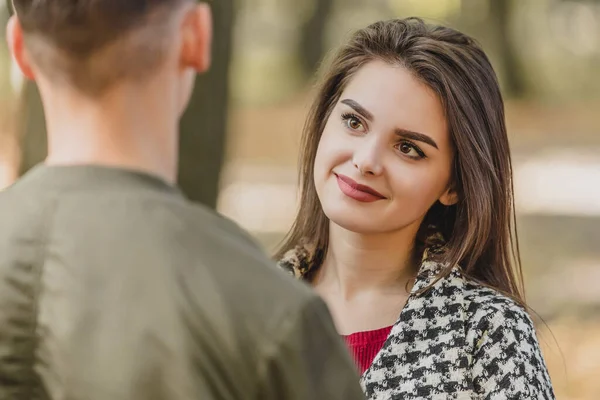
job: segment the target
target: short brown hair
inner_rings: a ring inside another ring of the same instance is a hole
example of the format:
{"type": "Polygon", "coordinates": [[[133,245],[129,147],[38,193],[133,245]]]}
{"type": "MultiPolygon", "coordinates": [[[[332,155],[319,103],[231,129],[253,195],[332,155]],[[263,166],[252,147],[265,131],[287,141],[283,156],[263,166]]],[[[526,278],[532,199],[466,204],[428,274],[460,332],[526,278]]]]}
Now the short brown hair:
{"type": "MultiPolygon", "coordinates": [[[[417,78],[434,90],[443,104],[451,138],[456,152],[454,161],[452,184],[459,197],[458,204],[447,207],[438,202],[430,209],[423,222],[416,243],[416,252],[422,252],[425,247],[424,239],[433,231],[441,233],[447,240],[447,250],[440,261],[448,265],[445,275],[458,263],[467,275],[512,297],[524,305],[523,283],[515,223],[511,159],[505,121],[503,100],[494,70],[486,54],[474,39],[451,28],[427,24],[418,17],[378,22],[356,32],[334,57],[321,82],[317,96],[306,121],[301,148],[300,180],[301,184],[300,207],[293,226],[276,255],[280,259],[288,251],[308,240],[317,250],[317,263],[323,259],[329,245],[328,220],[321,207],[314,184],[313,168],[320,139],[327,121],[347,84],[361,67],[374,60],[379,60],[406,68],[417,78]]],[[[415,254],[418,260],[422,254],[415,254]]]]}
{"type": "Polygon", "coordinates": [[[164,29],[168,26],[169,16],[177,5],[189,0],[13,0],[13,5],[24,32],[27,49],[40,69],[53,80],[61,80],[88,94],[98,94],[118,80],[127,77],[142,77],[162,60],[164,49],[164,29]]]}

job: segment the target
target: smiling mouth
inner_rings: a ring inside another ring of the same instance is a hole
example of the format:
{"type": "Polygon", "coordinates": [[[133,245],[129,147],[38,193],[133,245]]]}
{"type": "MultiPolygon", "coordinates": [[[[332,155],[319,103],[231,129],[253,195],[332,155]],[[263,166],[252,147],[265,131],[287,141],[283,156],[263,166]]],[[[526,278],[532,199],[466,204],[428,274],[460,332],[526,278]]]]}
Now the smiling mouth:
{"type": "Polygon", "coordinates": [[[340,174],[334,174],[336,177],[338,185],[343,194],[355,200],[362,202],[372,202],[385,199],[387,198],[381,194],[374,189],[368,186],[360,184],[348,177],[340,174]]]}

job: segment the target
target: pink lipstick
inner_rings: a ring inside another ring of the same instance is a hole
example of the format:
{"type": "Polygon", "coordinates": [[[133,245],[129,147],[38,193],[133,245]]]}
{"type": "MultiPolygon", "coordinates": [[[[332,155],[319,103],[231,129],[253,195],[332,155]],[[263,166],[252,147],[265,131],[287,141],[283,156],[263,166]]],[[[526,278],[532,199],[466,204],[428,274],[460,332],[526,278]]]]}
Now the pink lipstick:
{"type": "Polygon", "coordinates": [[[360,184],[348,177],[340,174],[335,174],[339,188],[345,195],[355,200],[362,202],[373,202],[379,200],[385,199],[385,197],[374,189],[368,186],[360,184]]]}

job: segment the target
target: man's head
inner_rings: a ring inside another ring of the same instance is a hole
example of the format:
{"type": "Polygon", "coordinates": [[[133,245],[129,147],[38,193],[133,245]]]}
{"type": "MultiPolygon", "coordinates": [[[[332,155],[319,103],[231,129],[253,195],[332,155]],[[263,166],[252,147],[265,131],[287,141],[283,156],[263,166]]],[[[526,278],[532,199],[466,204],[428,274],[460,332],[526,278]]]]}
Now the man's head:
{"type": "Polygon", "coordinates": [[[9,23],[7,35],[12,52],[22,71],[28,78],[70,88],[90,97],[99,96],[123,82],[141,83],[159,73],[165,73],[181,82],[186,91],[191,90],[194,72],[204,72],[210,64],[211,24],[210,10],[206,4],[197,4],[192,0],[12,0],[16,14],[9,23]]]}

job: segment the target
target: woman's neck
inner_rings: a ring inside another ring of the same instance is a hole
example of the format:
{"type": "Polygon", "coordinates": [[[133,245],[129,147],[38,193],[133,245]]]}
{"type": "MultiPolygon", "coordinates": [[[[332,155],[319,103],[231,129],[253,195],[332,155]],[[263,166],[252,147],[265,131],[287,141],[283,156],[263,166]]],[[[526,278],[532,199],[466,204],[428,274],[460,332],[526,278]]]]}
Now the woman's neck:
{"type": "Polygon", "coordinates": [[[417,268],[414,261],[413,253],[416,230],[409,228],[396,232],[368,235],[351,232],[331,222],[330,227],[328,250],[323,263],[313,282],[314,286],[336,294],[347,300],[369,292],[376,292],[384,294],[406,293],[407,284],[414,278],[417,268]]]}

